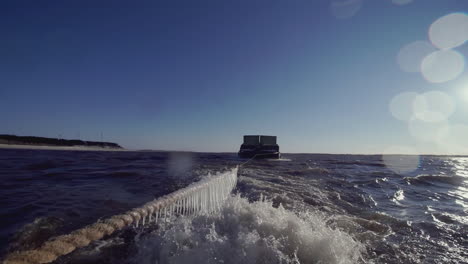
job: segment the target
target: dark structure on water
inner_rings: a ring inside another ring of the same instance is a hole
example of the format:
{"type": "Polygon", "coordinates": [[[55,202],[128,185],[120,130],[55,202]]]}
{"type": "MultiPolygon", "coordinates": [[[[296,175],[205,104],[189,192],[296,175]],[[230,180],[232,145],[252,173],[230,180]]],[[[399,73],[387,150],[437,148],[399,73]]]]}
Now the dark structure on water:
{"type": "Polygon", "coordinates": [[[239,157],[244,158],[280,158],[279,146],[276,141],[276,136],[256,135],[245,135],[243,144],[242,144],[238,153],[239,157]]]}

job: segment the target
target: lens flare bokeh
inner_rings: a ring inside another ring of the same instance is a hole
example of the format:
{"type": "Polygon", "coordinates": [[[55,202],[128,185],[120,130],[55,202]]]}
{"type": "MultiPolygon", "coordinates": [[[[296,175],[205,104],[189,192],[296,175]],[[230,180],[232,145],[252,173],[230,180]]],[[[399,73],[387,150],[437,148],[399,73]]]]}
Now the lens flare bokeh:
{"type": "Polygon", "coordinates": [[[437,50],[427,41],[423,41],[419,40],[408,44],[402,47],[399,52],[397,57],[397,61],[401,69],[406,72],[421,72],[421,63],[424,58],[428,55],[432,53],[437,50]]]}
{"type": "Polygon", "coordinates": [[[392,146],[384,150],[382,157],[382,160],[386,167],[396,173],[401,175],[405,175],[410,173],[416,170],[419,166],[420,160],[420,156],[416,154],[418,152],[413,148],[405,146],[392,146]]]}
{"type": "Polygon", "coordinates": [[[408,122],[408,129],[412,137],[418,140],[428,142],[437,142],[444,138],[448,135],[449,129],[449,125],[447,121],[433,122],[426,122],[416,118],[414,118],[408,122]]]}
{"type": "Polygon", "coordinates": [[[433,22],[430,27],[428,32],[429,38],[434,46],[440,49],[452,49],[464,44],[468,39],[468,16],[464,13],[451,13],[440,18],[433,22]]]}
{"type": "Polygon", "coordinates": [[[363,0],[332,0],[330,6],[333,16],[339,19],[347,19],[352,17],[358,13],[362,6],[363,0]]]}
{"type": "Polygon", "coordinates": [[[416,98],[419,94],[415,92],[404,92],[395,96],[391,101],[389,105],[389,109],[393,117],[394,117],[399,120],[404,121],[409,121],[413,116],[413,103],[416,98]]]}
{"type": "Polygon", "coordinates": [[[440,122],[448,119],[452,115],[455,110],[455,105],[454,101],[451,96],[443,92],[439,91],[432,91],[419,95],[414,99],[413,106],[414,116],[419,119],[426,122],[440,122]]]}
{"type": "Polygon", "coordinates": [[[392,0],[392,4],[393,3],[397,5],[405,5],[409,4],[413,2],[413,0],[392,0]]]}
{"type": "Polygon", "coordinates": [[[460,53],[456,51],[452,50],[439,50],[432,53],[428,55],[422,60],[421,67],[421,72],[426,80],[432,83],[441,83],[453,80],[457,78],[464,71],[465,63],[464,56],[460,53]]]}

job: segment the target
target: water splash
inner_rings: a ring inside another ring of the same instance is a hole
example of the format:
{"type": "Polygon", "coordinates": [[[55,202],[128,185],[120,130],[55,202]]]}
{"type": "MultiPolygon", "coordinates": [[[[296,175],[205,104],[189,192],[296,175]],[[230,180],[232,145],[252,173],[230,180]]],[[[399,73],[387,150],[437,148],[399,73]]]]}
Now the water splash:
{"type": "Polygon", "coordinates": [[[207,215],[201,215],[192,219],[185,217],[179,218],[164,230],[157,230],[141,238],[137,243],[135,255],[131,257],[131,263],[277,263],[358,263],[361,259],[364,246],[345,232],[327,226],[327,220],[321,214],[310,211],[295,213],[285,209],[281,205],[275,208],[272,201],[261,197],[257,202],[250,202],[238,195],[229,198],[217,214],[207,215]]]}

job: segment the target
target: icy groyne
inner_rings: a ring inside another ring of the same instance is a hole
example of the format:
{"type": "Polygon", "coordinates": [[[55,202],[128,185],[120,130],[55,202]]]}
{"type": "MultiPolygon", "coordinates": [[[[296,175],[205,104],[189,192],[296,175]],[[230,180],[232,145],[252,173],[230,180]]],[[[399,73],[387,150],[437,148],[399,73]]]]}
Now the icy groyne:
{"type": "Polygon", "coordinates": [[[164,221],[173,216],[182,215],[205,214],[215,212],[219,210],[236,185],[238,167],[231,170],[214,175],[208,175],[200,181],[193,184],[187,187],[149,202],[140,207],[134,209],[122,214],[113,216],[109,218],[95,223],[75,231],[69,234],[56,237],[51,239],[38,248],[33,250],[14,252],[8,255],[3,262],[4,264],[35,263],[49,263],[55,260],[59,257],[70,253],[76,249],[84,247],[91,243],[126,227],[132,225],[136,227],[142,225],[164,221]]]}

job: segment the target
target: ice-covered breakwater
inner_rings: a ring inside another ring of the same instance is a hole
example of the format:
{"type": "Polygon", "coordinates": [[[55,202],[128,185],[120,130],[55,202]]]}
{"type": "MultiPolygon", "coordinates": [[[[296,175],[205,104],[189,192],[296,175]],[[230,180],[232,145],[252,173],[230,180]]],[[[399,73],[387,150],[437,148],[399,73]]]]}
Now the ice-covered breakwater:
{"type": "Polygon", "coordinates": [[[140,207],[131,210],[127,212],[98,222],[75,231],[69,234],[56,237],[51,239],[38,248],[33,250],[14,252],[8,255],[3,262],[4,264],[21,263],[49,263],[64,255],[68,254],[78,248],[84,247],[88,245],[93,241],[98,240],[119,230],[131,225],[138,226],[165,220],[174,215],[205,214],[213,212],[219,209],[227,198],[236,185],[238,167],[231,170],[214,175],[208,175],[200,181],[189,186],[149,202],[140,207]]]}

